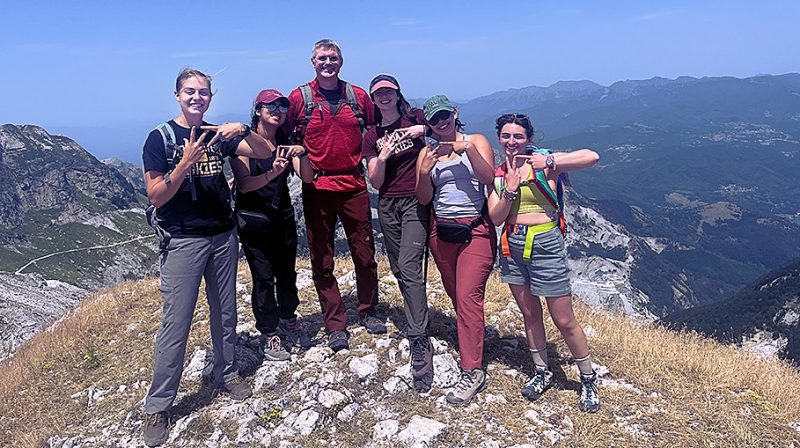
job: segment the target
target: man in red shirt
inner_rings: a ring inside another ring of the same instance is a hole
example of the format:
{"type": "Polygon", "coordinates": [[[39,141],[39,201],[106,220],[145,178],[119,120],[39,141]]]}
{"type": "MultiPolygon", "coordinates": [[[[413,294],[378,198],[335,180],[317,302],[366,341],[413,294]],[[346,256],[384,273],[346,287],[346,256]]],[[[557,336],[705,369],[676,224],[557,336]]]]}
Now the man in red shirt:
{"type": "Polygon", "coordinates": [[[374,314],[378,299],[377,274],[369,197],[361,165],[361,149],[362,133],[365,126],[374,123],[374,106],[368,94],[363,89],[338,79],[343,62],[340,47],[329,38],[314,43],[311,61],[317,76],[314,80],[292,91],[289,96],[290,106],[284,126],[288,132],[295,131],[298,142],[307,149],[309,159],[315,171],[315,181],[303,185],[303,201],[314,283],[319,297],[328,336],[328,345],[335,351],[348,348],[347,315],[334,273],[334,243],[336,219],[340,219],[346,234],[355,269],[358,300],[359,322],[371,333],[386,333],[386,325],[374,314]]]}

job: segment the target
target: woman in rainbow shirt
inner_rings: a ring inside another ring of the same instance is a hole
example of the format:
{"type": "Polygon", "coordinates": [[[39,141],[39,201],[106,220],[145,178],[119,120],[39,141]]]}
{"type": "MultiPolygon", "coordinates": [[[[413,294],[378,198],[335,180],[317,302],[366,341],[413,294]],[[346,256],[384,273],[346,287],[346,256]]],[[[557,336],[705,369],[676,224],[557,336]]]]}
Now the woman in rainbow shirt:
{"type": "Polygon", "coordinates": [[[569,152],[548,153],[531,146],[534,133],[529,117],[521,114],[503,114],[495,122],[500,145],[506,153],[506,161],[495,171],[495,188],[489,198],[489,214],[493,223],[503,223],[501,266],[501,282],[507,283],[522,313],[528,342],[536,373],[522,387],[522,395],[531,400],[537,400],[553,382],[553,373],[549,366],[542,307],[539,297],[544,297],[552,319],[564,338],[580,371],[581,389],[579,408],[585,412],[597,412],[600,406],[597,384],[597,376],[593,369],[586,337],[573,312],[571,290],[564,238],[565,227],[558,194],[554,191],[560,191],[560,176],[568,172],[593,166],[599,158],[596,152],[586,149],[569,152]]]}

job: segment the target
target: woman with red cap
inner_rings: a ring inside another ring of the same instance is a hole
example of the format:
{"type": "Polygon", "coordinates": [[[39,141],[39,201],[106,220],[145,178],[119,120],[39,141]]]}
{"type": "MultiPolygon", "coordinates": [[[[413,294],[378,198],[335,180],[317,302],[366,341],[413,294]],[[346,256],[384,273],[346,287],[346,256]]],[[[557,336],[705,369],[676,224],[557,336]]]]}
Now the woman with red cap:
{"type": "Polygon", "coordinates": [[[252,306],[257,328],[261,333],[261,344],[265,359],[274,361],[288,360],[290,356],[279,336],[280,330],[289,347],[308,348],[310,342],[295,314],[299,302],[296,284],[296,269],[297,235],[295,215],[288,189],[288,178],[292,170],[305,182],[313,181],[313,172],[303,147],[290,144],[290,139],[281,129],[290,101],[276,89],[262,90],[255,99],[251,117],[253,131],[277,147],[276,153],[269,159],[262,160],[239,157],[233,159],[231,164],[237,187],[235,206],[239,235],[252,275],[252,306]],[[291,163],[293,169],[287,169],[291,163]]]}
{"type": "Polygon", "coordinates": [[[362,143],[362,154],[367,163],[368,177],[373,187],[379,190],[378,214],[390,265],[404,299],[407,324],[406,331],[410,343],[411,361],[414,388],[422,393],[431,389],[433,378],[432,348],[427,330],[429,320],[425,281],[424,256],[426,252],[428,235],[429,207],[420,204],[415,195],[416,173],[416,160],[420,151],[424,146],[424,115],[420,109],[413,108],[403,96],[396,78],[387,74],[379,74],[371,81],[369,92],[375,106],[376,126],[369,128],[364,135],[362,143]]]}

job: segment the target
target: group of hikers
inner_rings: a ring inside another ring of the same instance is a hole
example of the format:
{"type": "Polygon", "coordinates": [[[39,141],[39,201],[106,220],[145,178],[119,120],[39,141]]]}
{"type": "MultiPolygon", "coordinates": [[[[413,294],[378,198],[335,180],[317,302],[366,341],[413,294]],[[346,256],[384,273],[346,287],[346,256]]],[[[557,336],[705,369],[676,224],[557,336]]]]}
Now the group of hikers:
{"type": "Polygon", "coordinates": [[[500,248],[501,281],[507,284],[522,313],[534,371],[520,391],[530,400],[537,400],[554,381],[548,354],[540,297],[544,296],[550,315],[566,341],[581,375],[580,410],[595,413],[600,407],[596,376],[584,332],[574,316],[565,244],[561,196],[562,179],[565,173],[595,165],[599,155],[588,149],[553,153],[533,147],[534,130],[528,115],[503,113],[496,121],[497,138],[506,158],[496,169],[491,144],[484,135],[466,133],[455,106],[442,94],[429,98],[421,110],[408,104],[395,77],[384,73],[373,78],[367,91],[338,78],[344,60],[338,43],[326,38],[314,44],[310,60],[317,77],[285,96],[274,88],[261,91],[254,100],[250,123],[210,124],[203,119],[212,99],[211,77],[190,67],[179,72],[174,91],[181,113],[150,132],[144,145],[143,160],[147,193],[152,206],[147,215],[159,238],[163,314],[154,349],[152,382],[145,400],[144,441],[152,447],[163,443],[168,435],[168,412],[176,398],[201,279],[205,279],[213,349],[212,382],[236,401],[249,397],[253,391],[237,370],[235,347],[237,338],[236,275],[240,240],[252,274],[252,307],[263,353],[266,360],[288,360],[291,352],[311,347],[311,338],[296,313],[299,303],[296,281],[297,227],[287,183],[292,172],[303,181],[303,204],[313,281],[321,306],[328,346],[335,352],[349,347],[347,312],[334,272],[335,225],[338,219],[343,226],[354,265],[360,325],[373,335],[387,332],[385,317],[378,314],[378,276],[367,179],[379,193],[378,216],[390,265],[403,297],[414,389],[429,392],[433,382],[433,349],[428,333],[429,316],[425,274],[429,248],[455,310],[461,375],[446,397],[447,403],[465,404],[486,387],[487,377],[483,367],[485,287],[500,248]],[[235,207],[231,208],[231,189],[222,169],[227,156],[233,171],[235,207]],[[495,226],[503,226],[499,242],[495,226]]]}

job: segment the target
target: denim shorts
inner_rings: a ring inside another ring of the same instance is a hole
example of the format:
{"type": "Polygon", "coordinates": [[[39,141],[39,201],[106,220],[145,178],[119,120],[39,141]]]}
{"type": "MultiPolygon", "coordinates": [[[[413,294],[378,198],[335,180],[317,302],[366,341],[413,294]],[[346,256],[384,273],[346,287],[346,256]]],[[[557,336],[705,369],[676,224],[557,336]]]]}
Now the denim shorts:
{"type": "Polygon", "coordinates": [[[556,227],[542,233],[535,235],[530,260],[526,261],[522,258],[527,235],[514,232],[507,232],[507,236],[510,256],[500,256],[501,282],[513,285],[529,285],[530,292],[535,296],[558,297],[572,294],[571,290],[565,243],[561,231],[556,227]]]}

